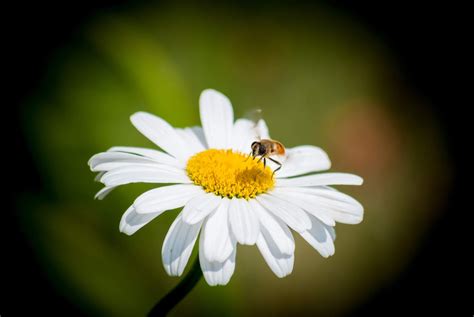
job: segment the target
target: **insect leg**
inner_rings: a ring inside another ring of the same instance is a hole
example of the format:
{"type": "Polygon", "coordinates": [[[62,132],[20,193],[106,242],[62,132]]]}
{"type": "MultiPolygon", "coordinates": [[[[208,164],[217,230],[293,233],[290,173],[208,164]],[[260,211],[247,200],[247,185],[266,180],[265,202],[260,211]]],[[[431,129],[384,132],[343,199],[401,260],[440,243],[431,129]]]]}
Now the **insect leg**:
{"type": "Polygon", "coordinates": [[[264,170],[266,166],[266,160],[264,157],[263,161],[264,165],[264,170]]]}
{"type": "Polygon", "coordinates": [[[247,157],[244,161],[244,162],[248,160],[249,157],[252,157],[253,160],[253,154],[252,156],[253,152],[252,150],[247,157]]]}
{"type": "Polygon", "coordinates": [[[272,174],[272,178],[273,176],[277,171],[281,169],[282,165],[281,163],[269,157],[268,158],[268,159],[275,163],[279,165],[279,167],[274,170],[272,174]]]}

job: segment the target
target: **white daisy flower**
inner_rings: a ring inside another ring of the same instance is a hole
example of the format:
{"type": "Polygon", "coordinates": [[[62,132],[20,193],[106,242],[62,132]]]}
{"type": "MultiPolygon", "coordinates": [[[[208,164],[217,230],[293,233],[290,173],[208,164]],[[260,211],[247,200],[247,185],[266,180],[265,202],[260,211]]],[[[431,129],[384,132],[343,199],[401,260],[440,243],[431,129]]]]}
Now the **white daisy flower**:
{"type": "Polygon", "coordinates": [[[334,255],[335,223],[357,224],[363,219],[363,206],[353,198],[334,189],[329,185],[361,185],[363,181],[359,176],[342,173],[330,173],[308,174],[330,169],[330,161],[326,153],[318,147],[307,145],[287,149],[284,157],[278,158],[283,167],[273,175],[273,171],[277,166],[270,162],[265,168],[263,163],[248,157],[251,144],[260,138],[270,139],[265,121],[261,120],[256,124],[248,119],[238,119],[234,122],[233,108],[228,98],[215,90],[208,89],[202,92],[199,102],[202,127],[174,128],[164,120],[149,113],[139,112],[131,115],[131,122],[140,132],[158,146],[163,151],[134,147],[114,147],[105,152],[94,155],[89,162],[91,170],[99,173],[98,179],[106,186],[95,195],[101,199],[117,186],[137,182],[167,184],[141,194],[126,211],[120,222],[120,231],[131,235],[155,218],[168,210],[184,207],[172,224],[165,238],[162,249],[162,257],[165,270],[170,276],[180,276],[184,271],[196,241],[199,235],[199,260],[204,277],[209,285],[224,285],[228,283],[235,269],[237,244],[256,245],[272,271],[280,278],[292,273],[295,248],[292,230],[300,235],[324,257],[334,255]]]}

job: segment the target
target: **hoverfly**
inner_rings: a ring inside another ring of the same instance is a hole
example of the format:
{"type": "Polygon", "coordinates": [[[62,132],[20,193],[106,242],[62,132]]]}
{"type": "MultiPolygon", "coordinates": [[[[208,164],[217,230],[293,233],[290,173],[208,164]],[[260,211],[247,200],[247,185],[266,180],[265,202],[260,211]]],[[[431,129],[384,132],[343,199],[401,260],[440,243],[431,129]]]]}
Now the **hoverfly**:
{"type": "Polygon", "coordinates": [[[281,142],[275,140],[267,139],[262,139],[258,141],[254,141],[251,145],[251,151],[250,155],[254,158],[260,155],[259,163],[263,158],[264,168],[266,165],[266,158],[280,166],[273,171],[272,177],[278,170],[281,170],[282,164],[269,156],[274,155],[285,155],[285,148],[281,142]]]}
{"type": "MultiPolygon", "coordinates": [[[[281,142],[268,138],[268,131],[265,136],[267,138],[261,138],[259,133],[257,133],[257,137],[258,141],[254,141],[251,145],[251,151],[249,157],[255,158],[260,156],[258,162],[263,161],[264,167],[266,167],[266,160],[267,158],[279,166],[273,171],[272,177],[282,166],[282,164],[269,156],[276,155],[285,155],[285,148],[281,142]]],[[[257,108],[248,113],[252,118],[250,120],[255,122],[255,128],[258,132],[261,121],[260,118],[262,113],[262,109],[257,108]],[[258,119],[255,117],[259,117],[258,119]]]]}

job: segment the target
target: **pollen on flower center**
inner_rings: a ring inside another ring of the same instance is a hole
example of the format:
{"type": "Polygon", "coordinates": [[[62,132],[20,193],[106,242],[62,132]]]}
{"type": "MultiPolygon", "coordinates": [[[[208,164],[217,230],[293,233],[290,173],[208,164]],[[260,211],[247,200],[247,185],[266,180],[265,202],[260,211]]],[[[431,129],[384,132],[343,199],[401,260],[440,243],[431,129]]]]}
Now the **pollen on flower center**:
{"type": "Polygon", "coordinates": [[[231,150],[225,150],[209,149],[196,154],[189,159],[186,168],[187,174],[194,183],[203,187],[206,192],[212,192],[219,196],[232,198],[233,197],[249,199],[267,191],[274,187],[274,181],[272,175],[272,171],[268,166],[264,168],[263,163],[251,158],[243,154],[234,152],[231,150]]]}

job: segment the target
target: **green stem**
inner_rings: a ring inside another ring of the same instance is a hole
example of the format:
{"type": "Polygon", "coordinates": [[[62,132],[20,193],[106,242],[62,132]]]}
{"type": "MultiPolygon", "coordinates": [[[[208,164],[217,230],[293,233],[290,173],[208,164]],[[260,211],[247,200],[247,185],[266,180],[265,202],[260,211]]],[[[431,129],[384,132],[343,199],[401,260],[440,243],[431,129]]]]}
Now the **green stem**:
{"type": "Polygon", "coordinates": [[[156,303],[147,316],[153,317],[154,316],[165,316],[190,292],[199,281],[202,276],[202,271],[200,267],[199,258],[199,254],[195,260],[192,267],[185,277],[183,278],[177,286],[160,300],[156,303]]]}

